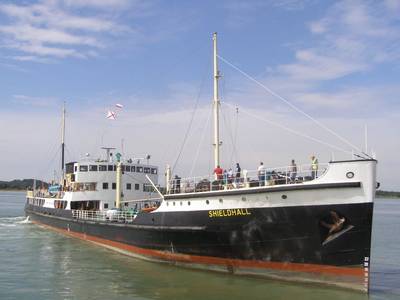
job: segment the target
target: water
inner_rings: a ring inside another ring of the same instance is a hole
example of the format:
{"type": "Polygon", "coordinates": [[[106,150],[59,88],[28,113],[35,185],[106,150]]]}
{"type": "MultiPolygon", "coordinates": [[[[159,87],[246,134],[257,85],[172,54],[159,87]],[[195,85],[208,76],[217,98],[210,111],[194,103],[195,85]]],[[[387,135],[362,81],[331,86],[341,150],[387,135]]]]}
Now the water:
{"type": "Polygon", "coordinates": [[[318,286],[295,284],[256,278],[249,278],[209,272],[192,270],[138,260],[100,247],[86,242],[48,231],[26,221],[22,214],[26,194],[15,192],[0,192],[0,299],[188,299],[267,299],[288,299],[305,300],[322,299],[326,300],[351,299],[400,299],[400,200],[380,199],[376,201],[373,230],[371,290],[370,297],[354,292],[318,286]]]}

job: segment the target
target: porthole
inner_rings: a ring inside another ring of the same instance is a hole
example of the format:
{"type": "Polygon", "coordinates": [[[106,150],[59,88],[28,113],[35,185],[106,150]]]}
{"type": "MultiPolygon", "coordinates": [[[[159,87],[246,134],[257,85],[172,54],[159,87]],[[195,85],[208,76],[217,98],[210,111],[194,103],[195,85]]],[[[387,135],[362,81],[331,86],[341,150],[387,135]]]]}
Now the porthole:
{"type": "Polygon", "coordinates": [[[282,195],[281,198],[283,199],[287,199],[287,195],[282,195]]]}
{"type": "Polygon", "coordinates": [[[206,200],[206,204],[208,205],[209,204],[209,200],[206,200]]]}
{"type": "Polygon", "coordinates": [[[354,177],[354,173],[352,172],[347,172],[346,175],[346,177],[350,179],[354,177]]]}
{"type": "Polygon", "coordinates": [[[183,204],[181,200],[180,204],[182,207],[183,204]]]}
{"type": "Polygon", "coordinates": [[[246,197],[243,196],[241,199],[243,200],[241,201],[246,201],[247,200],[246,197]]]}
{"type": "Polygon", "coordinates": [[[189,207],[191,204],[191,202],[189,200],[188,203],[189,207]]]}
{"type": "Polygon", "coordinates": [[[169,202],[166,202],[166,205],[169,206],[169,202]]]}
{"type": "Polygon", "coordinates": [[[175,202],[173,202],[173,206],[175,206],[175,202]]]}
{"type": "Polygon", "coordinates": [[[220,203],[223,203],[223,199],[221,197],[219,200],[220,203]]]}

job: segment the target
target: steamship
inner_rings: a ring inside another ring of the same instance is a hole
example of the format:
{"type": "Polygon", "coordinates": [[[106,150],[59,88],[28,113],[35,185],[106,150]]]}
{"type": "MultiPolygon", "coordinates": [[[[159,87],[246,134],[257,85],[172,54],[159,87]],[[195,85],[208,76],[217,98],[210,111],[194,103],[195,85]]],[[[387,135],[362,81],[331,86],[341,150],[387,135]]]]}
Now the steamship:
{"type": "MultiPolygon", "coordinates": [[[[64,164],[64,129],[62,141],[62,163],[63,177],[60,184],[46,190],[35,188],[27,192],[25,211],[33,223],[142,259],[233,274],[259,276],[299,282],[323,284],[369,292],[369,280],[373,205],[376,186],[376,160],[371,158],[360,158],[343,161],[331,161],[324,165],[320,164],[316,176],[310,176],[309,166],[299,166],[294,176],[289,167],[266,169],[262,177],[257,171],[244,171],[232,178],[210,176],[190,178],[173,178],[168,167],[165,173],[165,185],[162,189],[159,184],[159,168],[143,160],[123,158],[114,148],[106,148],[104,157],[97,159],[88,159],[64,164]]],[[[214,61],[214,150],[215,166],[219,165],[219,116],[217,47],[216,33],[213,37],[214,61]]]]}

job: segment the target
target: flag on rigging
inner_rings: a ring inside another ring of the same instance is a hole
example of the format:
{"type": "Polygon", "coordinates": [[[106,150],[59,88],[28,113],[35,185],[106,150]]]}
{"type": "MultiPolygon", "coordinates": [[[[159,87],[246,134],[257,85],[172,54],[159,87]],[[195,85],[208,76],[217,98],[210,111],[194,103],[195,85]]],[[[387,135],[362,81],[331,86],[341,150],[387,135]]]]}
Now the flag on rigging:
{"type": "Polygon", "coordinates": [[[123,105],[119,103],[118,103],[114,105],[118,108],[123,108],[123,105]]]}
{"type": "Polygon", "coordinates": [[[114,111],[110,111],[110,109],[107,113],[107,119],[111,120],[115,120],[116,118],[116,113],[114,111]]]}

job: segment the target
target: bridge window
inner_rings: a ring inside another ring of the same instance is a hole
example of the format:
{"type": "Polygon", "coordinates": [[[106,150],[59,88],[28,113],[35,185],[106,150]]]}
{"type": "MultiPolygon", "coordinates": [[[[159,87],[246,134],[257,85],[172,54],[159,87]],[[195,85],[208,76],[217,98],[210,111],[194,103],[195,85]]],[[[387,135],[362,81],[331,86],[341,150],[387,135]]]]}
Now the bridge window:
{"type": "Polygon", "coordinates": [[[105,208],[103,209],[108,209],[108,203],[104,203],[103,207],[105,208]]]}
{"type": "Polygon", "coordinates": [[[79,166],[79,171],[82,172],[87,172],[88,170],[88,166],[86,165],[83,165],[79,166]]]}
{"type": "Polygon", "coordinates": [[[108,165],[108,171],[115,171],[115,166],[113,165],[108,165]]]}
{"type": "Polygon", "coordinates": [[[131,172],[135,172],[135,166],[131,166],[131,172]]]}
{"type": "Polygon", "coordinates": [[[107,171],[107,166],[105,165],[99,165],[99,171],[107,171]]]}
{"type": "Polygon", "coordinates": [[[74,192],[87,191],[96,191],[96,187],[97,183],[93,182],[78,182],[80,183],[75,183],[73,186],[73,190],[74,192]]]}
{"type": "Polygon", "coordinates": [[[144,169],[144,173],[150,173],[150,168],[146,167],[144,169]]]}
{"type": "Polygon", "coordinates": [[[131,183],[127,183],[126,186],[126,188],[127,190],[131,190],[131,183]]]}
{"type": "Polygon", "coordinates": [[[136,172],[141,173],[143,173],[143,167],[138,167],[140,166],[136,167],[136,172]]]}
{"type": "Polygon", "coordinates": [[[97,171],[98,170],[98,166],[96,165],[89,165],[89,171],[97,171]]]}
{"type": "Polygon", "coordinates": [[[126,172],[130,172],[131,170],[131,166],[125,166],[125,170],[126,172]]]}
{"type": "Polygon", "coordinates": [[[152,174],[157,174],[157,169],[156,168],[152,168],[151,171],[152,174]]]}
{"type": "Polygon", "coordinates": [[[135,190],[139,190],[140,189],[140,185],[139,184],[135,184],[135,190]]]}
{"type": "Polygon", "coordinates": [[[150,184],[143,184],[143,192],[154,192],[154,189],[152,185],[150,184]]]}
{"type": "Polygon", "coordinates": [[[107,182],[103,182],[103,189],[108,189],[108,183],[107,182]]]}

